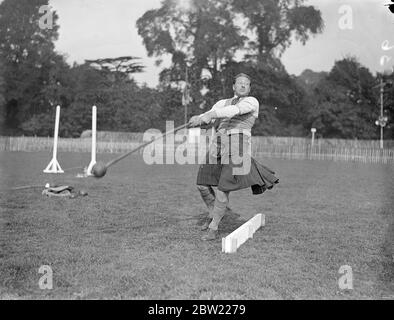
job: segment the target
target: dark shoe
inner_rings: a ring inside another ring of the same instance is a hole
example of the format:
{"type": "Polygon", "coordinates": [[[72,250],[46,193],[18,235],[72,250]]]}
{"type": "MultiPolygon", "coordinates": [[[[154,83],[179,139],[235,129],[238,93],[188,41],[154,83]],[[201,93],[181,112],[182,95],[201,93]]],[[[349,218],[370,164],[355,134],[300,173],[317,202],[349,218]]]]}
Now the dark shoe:
{"type": "Polygon", "coordinates": [[[208,218],[210,217],[206,218],[204,223],[201,227],[200,230],[203,231],[207,230],[212,220],[212,218],[208,218]]]}
{"type": "Polygon", "coordinates": [[[200,238],[204,241],[209,241],[218,239],[218,231],[216,230],[209,229],[208,233],[201,237],[203,238],[200,238]]]}

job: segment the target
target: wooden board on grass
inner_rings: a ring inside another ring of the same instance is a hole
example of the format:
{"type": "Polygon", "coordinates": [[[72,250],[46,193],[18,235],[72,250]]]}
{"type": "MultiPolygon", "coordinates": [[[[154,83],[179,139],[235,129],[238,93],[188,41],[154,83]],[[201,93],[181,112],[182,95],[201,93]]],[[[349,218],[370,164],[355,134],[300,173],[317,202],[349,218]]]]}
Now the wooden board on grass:
{"type": "Polygon", "coordinates": [[[265,214],[259,213],[246,222],[241,226],[227,236],[222,239],[222,252],[227,253],[235,253],[238,248],[250,238],[252,238],[254,233],[261,227],[265,225],[265,214]]]}

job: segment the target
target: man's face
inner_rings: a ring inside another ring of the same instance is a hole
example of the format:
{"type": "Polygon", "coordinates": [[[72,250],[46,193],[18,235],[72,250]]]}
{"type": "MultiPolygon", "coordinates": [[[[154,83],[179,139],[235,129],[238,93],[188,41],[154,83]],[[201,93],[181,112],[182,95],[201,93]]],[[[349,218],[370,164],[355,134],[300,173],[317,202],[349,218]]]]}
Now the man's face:
{"type": "Polygon", "coordinates": [[[249,94],[250,90],[250,81],[247,77],[241,76],[237,78],[233,86],[233,88],[235,95],[240,96],[246,96],[249,94]]]}

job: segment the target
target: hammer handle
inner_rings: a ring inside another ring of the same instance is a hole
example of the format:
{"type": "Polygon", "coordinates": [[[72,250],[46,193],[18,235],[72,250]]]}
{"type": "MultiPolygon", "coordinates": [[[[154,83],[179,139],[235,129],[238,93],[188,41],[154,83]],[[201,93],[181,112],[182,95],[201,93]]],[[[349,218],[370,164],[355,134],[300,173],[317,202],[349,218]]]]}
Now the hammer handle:
{"type": "Polygon", "coordinates": [[[133,153],[143,148],[157,140],[160,139],[169,134],[174,133],[179,130],[184,128],[189,124],[184,124],[180,126],[179,126],[174,129],[170,131],[166,132],[159,137],[156,138],[143,144],[128,152],[110,161],[106,164],[106,168],[108,168],[133,153]]]}

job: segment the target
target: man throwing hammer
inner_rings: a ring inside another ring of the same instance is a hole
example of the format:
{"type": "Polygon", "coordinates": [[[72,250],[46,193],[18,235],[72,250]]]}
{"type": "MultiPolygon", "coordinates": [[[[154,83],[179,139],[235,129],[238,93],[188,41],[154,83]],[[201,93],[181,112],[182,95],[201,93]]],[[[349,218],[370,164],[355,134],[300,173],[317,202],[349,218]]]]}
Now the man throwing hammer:
{"type": "Polygon", "coordinates": [[[229,199],[230,192],[250,187],[253,194],[261,194],[267,189],[271,189],[279,180],[273,171],[261,164],[251,157],[251,130],[258,115],[259,109],[259,103],[257,99],[249,95],[251,81],[249,76],[243,72],[235,76],[233,84],[234,98],[220,100],[208,111],[198,116],[193,116],[188,123],[188,127],[197,127],[215,122],[215,136],[210,145],[205,164],[200,165],[197,178],[197,187],[209,211],[208,215],[202,229],[208,231],[201,240],[214,240],[218,238],[218,228],[221,220],[225,214],[229,199]],[[216,196],[212,187],[217,187],[216,196]]]}

